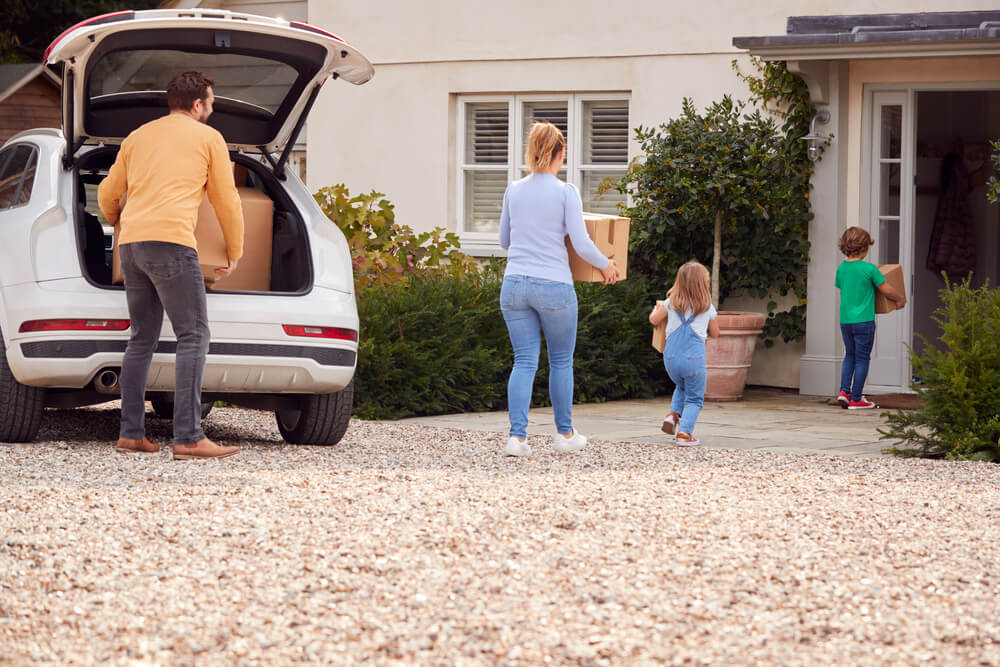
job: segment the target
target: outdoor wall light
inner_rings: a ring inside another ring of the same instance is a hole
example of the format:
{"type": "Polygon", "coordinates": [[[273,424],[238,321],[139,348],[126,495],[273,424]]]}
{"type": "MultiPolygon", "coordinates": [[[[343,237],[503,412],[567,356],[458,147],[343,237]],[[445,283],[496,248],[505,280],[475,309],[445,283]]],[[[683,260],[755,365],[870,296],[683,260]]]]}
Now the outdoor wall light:
{"type": "Polygon", "coordinates": [[[812,161],[816,161],[819,157],[819,147],[820,143],[825,142],[829,137],[826,135],[817,133],[816,127],[817,122],[824,125],[830,121],[831,115],[829,109],[822,109],[817,111],[810,124],[810,133],[800,139],[808,143],[808,158],[812,161]]]}

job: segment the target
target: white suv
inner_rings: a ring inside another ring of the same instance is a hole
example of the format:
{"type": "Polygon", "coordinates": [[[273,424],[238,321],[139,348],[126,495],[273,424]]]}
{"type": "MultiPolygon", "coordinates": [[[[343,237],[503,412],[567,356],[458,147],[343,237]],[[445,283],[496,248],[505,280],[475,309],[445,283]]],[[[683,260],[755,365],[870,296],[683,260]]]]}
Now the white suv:
{"type": "MultiPolygon", "coordinates": [[[[112,282],[112,230],[97,208],[96,188],[113,162],[122,139],[141,124],[167,113],[165,84],[175,73],[197,69],[215,78],[215,110],[208,122],[222,133],[230,148],[239,186],[271,199],[269,278],[250,292],[210,288],[207,299],[212,339],[204,374],[204,414],[215,400],[275,411],[280,432],[289,443],[336,444],[346,431],[352,405],[359,327],[350,253],[344,235],[325,216],[302,182],[286,168],[290,152],[322,84],[331,77],[362,85],[374,75],[372,65],[361,53],[336,36],[307,24],[222,11],[196,10],[123,11],[82,22],[59,36],[44,54],[47,64],[63,64],[63,130],[41,129],[20,133],[0,148],[0,359],[0,441],[31,441],[37,433],[44,407],[67,408],[109,401],[118,395],[118,375],[128,336],[129,321],[123,286],[112,282]]],[[[150,369],[147,397],[160,417],[172,414],[175,339],[167,321],[150,369]]]]}

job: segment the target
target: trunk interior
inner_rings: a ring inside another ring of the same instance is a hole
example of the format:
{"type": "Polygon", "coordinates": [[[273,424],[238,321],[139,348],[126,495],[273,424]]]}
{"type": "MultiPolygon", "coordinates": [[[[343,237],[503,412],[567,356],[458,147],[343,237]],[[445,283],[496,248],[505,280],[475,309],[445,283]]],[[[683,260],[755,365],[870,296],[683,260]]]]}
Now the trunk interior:
{"type": "MultiPolygon", "coordinates": [[[[243,257],[234,275],[215,284],[206,283],[209,293],[264,292],[287,294],[301,294],[309,291],[312,283],[312,264],[308,239],[302,218],[273,175],[263,165],[241,155],[234,155],[234,173],[243,204],[246,229],[243,257]]],[[[75,167],[77,202],[74,215],[83,275],[95,285],[107,288],[121,288],[122,284],[113,254],[114,240],[113,229],[100,211],[97,195],[98,185],[106,176],[117,155],[117,147],[105,147],[92,150],[80,156],[75,167]]],[[[206,200],[201,213],[208,211],[214,219],[214,213],[206,200]]]]}

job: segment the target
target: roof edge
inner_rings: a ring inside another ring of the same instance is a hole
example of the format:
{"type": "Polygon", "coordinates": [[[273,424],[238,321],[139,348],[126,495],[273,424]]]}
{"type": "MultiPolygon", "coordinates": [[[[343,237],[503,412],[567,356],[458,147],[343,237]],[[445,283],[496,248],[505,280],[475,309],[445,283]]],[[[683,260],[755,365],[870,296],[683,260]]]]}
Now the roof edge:
{"type": "Polygon", "coordinates": [[[49,68],[40,64],[30,70],[23,76],[5,90],[0,92],[0,104],[29,82],[41,74],[50,84],[54,85],[57,89],[61,87],[61,81],[49,68]]]}

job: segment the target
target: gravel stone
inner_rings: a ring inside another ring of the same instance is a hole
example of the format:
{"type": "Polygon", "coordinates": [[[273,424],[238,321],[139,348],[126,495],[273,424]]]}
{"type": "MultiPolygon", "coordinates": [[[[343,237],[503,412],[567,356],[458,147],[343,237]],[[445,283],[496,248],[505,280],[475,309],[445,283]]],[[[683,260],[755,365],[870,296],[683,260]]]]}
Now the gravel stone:
{"type": "MultiPolygon", "coordinates": [[[[335,448],[284,445],[270,413],[219,407],[204,422],[210,438],[244,448],[236,457],[215,461],[171,461],[168,447],[157,456],[115,453],[119,414],[114,404],[96,408],[47,412],[38,444],[0,444],[0,664],[356,664],[752,664],[757,665],[1000,664],[1000,617],[997,613],[1000,528],[1000,468],[992,464],[900,459],[870,459],[593,441],[579,454],[553,453],[549,438],[532,438],[533,457],[503,457],[504,434],[355,421],[335,448]]],[[[148,416],[150,438],[168,443],[170,424],[148,416]]]]}

